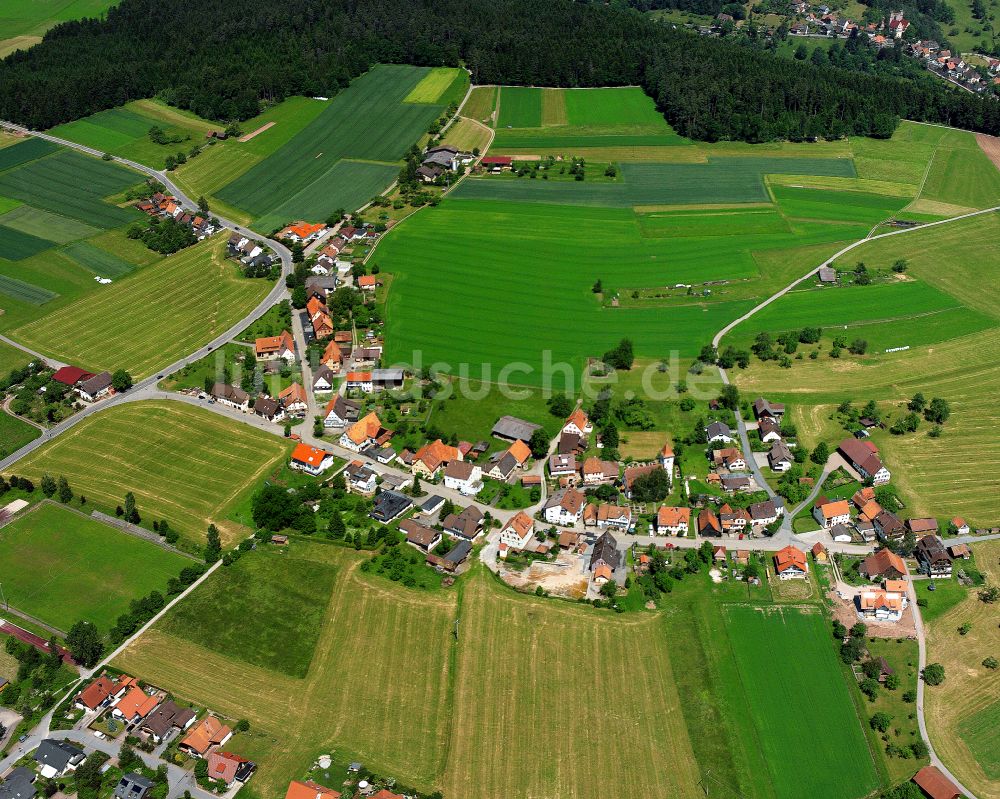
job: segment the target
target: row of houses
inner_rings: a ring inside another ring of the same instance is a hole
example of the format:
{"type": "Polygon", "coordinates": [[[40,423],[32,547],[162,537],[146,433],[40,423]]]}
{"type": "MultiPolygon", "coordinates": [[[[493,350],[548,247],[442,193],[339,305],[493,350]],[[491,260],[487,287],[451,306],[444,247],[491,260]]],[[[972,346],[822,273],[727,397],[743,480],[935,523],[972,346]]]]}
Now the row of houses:
{"type": "MultiPolygon", "coordinates": [[[[904,521],[892,511],[882,507],[875,497],[874,488],[869,486],[859,489],[849,500],[830,500],[823,496],[818,497],[813,507],[812,515],[822,528],[829,531],[835,542],[850,542],[854,537],[852,531],[865,542],[872,542],[877,538],[888,544],[898,543],[909,533],[918,536],[937,532],[938,527],[937,520],[932,518],[911,518],[904,521]],[[855,514],[852,518],[852,507],[855,514]]],[[[956,527],[967,532],[968,528],[962,519],[956,517],[956,527]]]]}
{"type": "Polygon", "coordinates": [[[985,79],[980,69],[964,60],[960,53],[953,53],[932,40],[918,40],[908,45],[907,51],[913,57],[922,61],[929,70],[944,79],[957,84],[974,93],[982,93],[987,91],[993,86],[1000,85],[1000,59],[989,56],[980,56],[985,62],[985,67],[980,68],[986,73],[985,79]]]}
{"type": "Polygon", "coordinates": [[[173,220],[190,228],[196,237],[200,241],[214,234],[218,229],[217,225],[209,218],[183,208],[179,201],[173,196],[158,192],[148,197],[140,200],[134,204],[137,209],[150,216],[173,220]]]}
{"type": "Polygon", "coordinates": [[[277,257],[273,254],[258,241],[239,233],[232,233],[227,242],[227,255],[231,258],[237,259],[244,265],[262,269],[269,268],[277,262],[277,257]]]}
{"type": "Polygon", "coordinates": [[[761,534],[767,527],[775,523],[784,514],[784,507],[777,498],[751,504],[746,508],[735,508],[728,503],[723,504],[717,513],[712,509],[706,507],[699,512],[696,521],[697,535],[705,537],[720,537],[724,536],[741,538],[745,536],[761,534]]]}

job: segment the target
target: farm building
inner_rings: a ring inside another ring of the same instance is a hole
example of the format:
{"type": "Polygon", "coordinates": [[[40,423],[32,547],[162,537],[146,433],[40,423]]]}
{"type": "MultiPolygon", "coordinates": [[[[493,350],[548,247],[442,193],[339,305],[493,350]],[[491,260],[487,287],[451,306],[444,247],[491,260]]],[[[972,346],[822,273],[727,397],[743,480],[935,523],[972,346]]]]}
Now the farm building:
{"type": "Polygon", "coordinates": [[[495,437],[510,441],[520,440],[524,442],[530,441],[532,435],[536,430],[541,429],[541,425],[536,424],[508,415],[500,418],[493,427],[491,433],[495,437]]]}

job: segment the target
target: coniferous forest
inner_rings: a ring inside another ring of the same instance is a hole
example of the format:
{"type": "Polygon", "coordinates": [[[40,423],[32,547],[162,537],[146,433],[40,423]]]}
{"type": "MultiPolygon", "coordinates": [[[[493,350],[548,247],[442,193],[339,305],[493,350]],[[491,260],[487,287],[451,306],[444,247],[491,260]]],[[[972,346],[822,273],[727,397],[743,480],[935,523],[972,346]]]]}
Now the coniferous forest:
{"type": "Polygon", "coordinates": [[[194,7],[185,0],[125,0],[102,19],[67,22],[52,29],[41,44],[0,61],[0,116],[39,130],[139,98],[154,96],[218,121],[241,120],[258,114],[261,102],[293,95],[332,95],[376,62],[468,66],[475,82],[556,86],[642,85],[678,132],[696,139],[765,140],[851,134],[889,136],[901,117],[1000,134],[1000,103],[941,85],[849,71],[782,59],[748,45],[703,36],[657,21],[632,8],[566,0],[242,0],[204,0],[194,7]]]}

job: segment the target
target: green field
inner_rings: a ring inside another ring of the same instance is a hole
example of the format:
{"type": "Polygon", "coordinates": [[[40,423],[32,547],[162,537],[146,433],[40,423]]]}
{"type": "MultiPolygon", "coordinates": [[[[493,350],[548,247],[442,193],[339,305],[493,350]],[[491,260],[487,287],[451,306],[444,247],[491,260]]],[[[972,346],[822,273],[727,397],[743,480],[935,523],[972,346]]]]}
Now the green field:
{"type": "Polygon", "coordinates": [[[469,85],[469,77],[465,70],[446,67],[435,67],[430,70],[410,92],[403,100],[407,103],[426,103],[447,106],[453,102],[457,104],[462,100],[469,85]]]}
{"type": "Polygon", "coordinates": [[[538,88],[516,87],[504,87],[500,89],[500,112],[497,128],[540,128],[542,123],[542,90],[538,88]]]}
{"type": "Polygon", "coordinates": [[[12,369],[19,368],[25,365],[31,361],[32,357],[23,351],[0,340],[0,375],[6,376],[12,369]]]}
{"type": "Polygon", "coordinates": [[[163,169],[165,157],[182,151],[186,154],[192,146],[204,144],[206,132],[219,129],[219,125],[199,118],[193,114],[174,108],[155,100],[139,100],[55,127],[49,131],[53,135],[159,169],[163,169]],[[149,138],[149,131],[154,125],[160,128],[170,143],[156,144],[149,138]]]}
{"type": "Polygon", "coordinates": [[[38,437],[41,433],[36,427],[9,414],[5,411],[0,411],[0,459],[16,451],[21,447],[38,437]]]}
{"type": "Polygon", "coordinates": [[[47,249],[51,246],[51,242],[33,235],[0,224],[0,250],[8,260],[15,261],[26,259],[47,249]]]}
{"type": "Polygon", "coordinates": [[[42,238],[50,242],[60,244],[95,235],[100,232],[99,228],[91,226],[77,220],[26,205],[21,205],[0,217],[0,226],[13,229],[42,238]]]}
{"type": "Polygon", "coordinates": [[[14,334],[18,340],[41,352],[48,352],[92,370],[124,368],[136,378],[143,377],[209,341],[237,322],[265,296],[270,287],[265,281],[245,279],[225,256],[225,237],[217,236],[186,249],[166,259],[155,269],[141,270],[101,288],[96,296],[80,300],[44,318],[20,328],[14,334]]]}
{"type": "Polygon", "coordinates": [[[112,253],[95,246],[89,242],[84,241],[72,243],[63,248],[62,253],[90,271],[103,277],[114,278],[119,278],[135,270],[136,265],[112,253]]]}
{"type": "MultiPolygon", "coordinates": [[[[359,179],[357,166],[347,173],[336,169],[343,160],[380,162],[383,176],[388,175],[388,165],[397,162],[442,110],[441,106],[425,103],[408,103],[404,100],[429,72],[426,68],[380,65],[359,78],[327,104],[321,113],[293,138],[216,193],[223,202],[238,207],[259,218],[289,210],[312,220],[321,220],[338,207],[353,207],[358,194],[348,181],[359,179]]],[[[374,182],[369,171],[364,177],[367,201],[375,191],[368,191],[374,182]]]]}
{"type": "Polygon", "coordinates": [[[336,570],[332,565],[274,554],[267,556],[244,558],[228,570],[225,580],[211,581],[184,603],[178,606],[164,619],[162,627],[165,631],[234,658],[293,677],[302,678],[306,676],[321,630],[324,613],[336,570]],[[263,617],[284,620],[279,629],[259,624],[235,624],[233,620],[263,617]]]}
{"type": "Polygon", "coordinates": [[[461,109],[462,115],[488,124],[492,122],[492,115],[496,107],[496,102],[499,89],[495,86],[476,86],[471,92],[468,99],[461,109]]]}
{"type": "Polygon", "coordinates": [[[202,547],[208,523],[216,523],[227,546],[249,530],[226,519],[231,509],[272,468],[286,457],[289,448],[283,439],[204,410],[176,402],[143,402],[125,404],[95,414],[17,463],[17,472],[39,480],[42,474],[67,475],[76,493],[86,495],[89,504],[111,513],[129,491],[133,491],[143,523],[150,526],[154,519],[167,519],[191,546],[202,547]]]}
{"type": "Polygon", "coordinates": [[[127,611],[129,601],[144,596],[153,590],[164,591],[168,579],[177,576],[182,568],[192,562],[187,558],[55,504],[43,503],[26,515],[0,529],[0,579],[3,583],[6,599],[12,606],[64,631],[81,619],[91,621],[104,631],[110,628],[120,613],[127,611]]]}
{"type": "Polygon", "coordinates": [[[97,16],[114,4],[113,0],[6,0],[0,14],[0,59],[17,49],[25,49],[37,43],[48,29],[59,22],[97,16]]]}
{"type": "Polygon", "coordinates": [[[765,174],[797,174],[854,177],[856,173],[851,160],[828,158],[754,158],[713,157],[705,164],[622,163],[620,182],[612,184],[566,181],[484,178],[465,180],[455,191],[455,196],[467,199],[490,199],[522,202],[619,207],[658,205],[719,204],[769,202],[769,196],[764,181],[765,174]]]}
{"type": "Polygon", "coordinates": [[[38,306],[43,305],[58,296],[57,294],[34,284],[4,275],[0,273],[0,294],[25,304],[38,306]]]}
{"type": "Polygon", "coordinates": [[[727,629],[749,712],[743,723],[761,747],[775,794],[780,799],[811,795],[847,799],[864,795],[878,787],[879,781],[841,671],[835,659],[825,618],[814,608],[781,607],[768,609],[744,605],[729,605],[724,608],[727,629]],[[797,750],[801,754],[795,767],[789,767],[786,753],[797,750]]]}

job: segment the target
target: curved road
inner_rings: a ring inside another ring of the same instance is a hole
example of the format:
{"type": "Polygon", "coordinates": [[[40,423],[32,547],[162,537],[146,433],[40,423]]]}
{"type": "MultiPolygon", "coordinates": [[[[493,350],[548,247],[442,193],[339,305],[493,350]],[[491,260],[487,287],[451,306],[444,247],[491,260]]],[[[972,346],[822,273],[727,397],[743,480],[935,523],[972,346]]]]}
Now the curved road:
{"type": "MultiPolygon", "coordinates": [[[[723,327],[712,339],[712,345],[717,348],[722,338],[733,329],[813,276],[819,268],[829,266],[837,259],[868,242],[889,237],[902,235],[931,227],[948,224],[961,220],[1000,211],[1000,205],[989,208],[910,228],[906,228],[863,238],[845,247],[805,274],[766,299],[742,316],[723,327]]],[[[922,738],[928,745],[930,762],[955,784],[962,793],[971,799],[975,799],[975,794],[963,785],[948,769],[937,755],[927,730],[924,711],[925,682],[918,677],[917,706],[918,724],[922,738]]],[[[791,527],[791,520],[806,504],[814,499],[832,468],[829,459],[821,476],[807,500],[785,513],[780,530],[772,539],[773,543],[780,546],[799,543],[791,527]]],[[[911,579],[908,583],[909,600],[912,607],[918,644],[918,668],[921,673],[927,664],[926,638],[913,584],[911,579]]],[[[744,421],[737,410],[736,415],[745,457],[749,464],[753,454],[747,435],[744,421]]],[[[719,370],[723,384],[730,384],[727,371],[720,366],[719,370]]],[[[774,494],[768,486],[768,494],[774,494]]]]}

